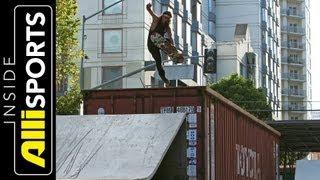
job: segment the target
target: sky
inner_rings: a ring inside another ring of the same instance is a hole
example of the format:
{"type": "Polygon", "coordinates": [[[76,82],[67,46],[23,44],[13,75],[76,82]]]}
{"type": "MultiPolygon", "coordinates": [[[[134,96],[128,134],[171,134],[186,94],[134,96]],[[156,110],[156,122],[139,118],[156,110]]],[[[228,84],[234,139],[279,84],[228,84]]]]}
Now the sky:
{"type": "MultiPolygon", "coordinates": [[[[320,7],[320,0],[310,0],[311,5],[310,10],[311,20],[310,18],[311,28],[311,61],[312,67],[311,65],[312,87],[312,101],[320,101],[320,22],[320,12],[318,8],[320,7]]],[[[313,109],[320,109],[320,102],[315,102],[311,105],[313,109]]]]}

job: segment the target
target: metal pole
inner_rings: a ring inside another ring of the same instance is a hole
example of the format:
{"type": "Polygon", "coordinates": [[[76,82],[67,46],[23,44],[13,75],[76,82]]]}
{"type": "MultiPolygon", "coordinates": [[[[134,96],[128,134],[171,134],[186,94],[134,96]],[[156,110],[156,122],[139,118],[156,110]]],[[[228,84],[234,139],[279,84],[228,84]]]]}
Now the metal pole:
{"type": "Polygon", "coordinates": [[[84,61],[83,63],[84,59],[84,34],[85,24],[86,18],[84,15],[82,18],[82,34],[81,49],[82,53],[83,53],[81,57],[80,72],[80,89],[83,90],[84,88],[84,78],[83,65],[84,61]]]}

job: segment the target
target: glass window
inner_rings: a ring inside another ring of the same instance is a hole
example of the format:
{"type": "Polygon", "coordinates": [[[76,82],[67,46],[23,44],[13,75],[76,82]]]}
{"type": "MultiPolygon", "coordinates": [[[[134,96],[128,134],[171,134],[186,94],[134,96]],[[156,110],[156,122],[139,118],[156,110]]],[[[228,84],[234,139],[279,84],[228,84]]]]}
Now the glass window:
{"type": "Polygon", "coordinates": [[[267,86],[266,82],[266,78],[263,74],[262,81],[262,86],[266,88],[267,86]]]}
{"type": "MultiPolygon", "coordinates": [[[[102,83],[105,82],[109,81],[115,78],[123,75],[122,72],[122,67],[120,66],[105,66],[107,67],[102,67],[102,83]]],[[[118,80],[118,81],[111,83],[106,87],[118,88],[122,88],[122,80],[118,80]]]]}
{"type": "Polygon", "coordinates": [[[240,66],[240,75],[246,78],[248,78],[248,76],[246,76],[245,68],[243,64],[239,62],[240,66]]]}
{"type": "Polygon", "coordinates": [[[197,2],[193,1],[192,2],[191,12],[192,16],[192,20],[197,20],[198,16],[196,15],[198,14],[197,9],[197,2]]]}
{"type": "Polygon", "coordinates": [[[202,43],[203,43],[201,35],[197,34],[197,38],[196,42],[197,40],[196,44],[197,42],[197,47],[196,51],[198,51],[201,55],[203,51],[202,50],[202,43]]]}
{"type": "Polygon", "coordinates": [[[186,36],[186,23],[182,23],[182,36],[183,44],[184,46],[187,42],[186,39],[187,41],[186,36]]]}
{"type": "MultiPolygon", "coordinates": [[[[172,31],[173,31],[176,32],[179,25],[178,26],[177,17],[179,15],[174,14],[172,19],[173,27],[172,31]]],[[[172,32],[172,33],[173,33],[174,32],[172,32]]]]}
{"type": "Polygon", "coordinates": [[[112,30],[104,30],[103,33],[103,52],[105,53],[109,53],[122,52],[122,30],[120,29],[114,29],[112,30]]]}
{"type": "Polygon", "coordinates": [[[152,3],[152,7],[155,14],[160,15],[161,13],[161,5],[159,1],[157,0],[153,0],[152,3]]]}
{"type": "Polygon", "coordinates": [[[213,11],[212,0],[208,0],[208,8],[209,12],[212,12],[213,11]]]}
{"type": "Polygon", "coordinates": [[[290,74],[298,74],[298,71],[295,69],[291,69],[289,70],[290,74]]]}
{"type": "Polygon", "coordinates": [[[191,42],[192,40],[191,45],[193,50],[196,51],[197,51],[197,33],[193,32],[192,31],[191,37],[192,35],[191,42]]]}
{"type": "Polygon", "coordinates": [[[188,24],[186,24],[186,31],[185,29],[186,34],[186,38],[185,42],[189,45],[191,45],[191,26],[188,24]]]}
{"type": "Polygon", "coordinates": [[[214,35],[214,23],[211,21],[209,21],[209,26],[208,31],[209,29],[208,33],[209,31],[209,35],[214,35]]]}
{"type": "MultiPolygon", "coordinates": [[[[118,14],[122,13],[123,7],[123,6],[122,2],[120,2],[115,5],[109,8],[104,11],[104,14],[118,14]]],[[[109,6],[117,2],[118,1],[120,0],[104,0],[103,3],[104,1],[103,6],[104,8],[109,6]]]]}
{"type": "Polygon", "coordinates": [[[189,11],[190,13],[191,9],[191,5],[192,1],[190,0],[185,0],[185,10],[189,11]]]}
{"type": "Polygon", "coordinates": [[[265,9],[262,9],[261,11],[262,21],[267,21],[267,14],[265,9]]]}
{"type": "Polygon", "coordinates": [[[181,16],[177,16],[177,27],[176,32],[177,30],[177,34],[181,39],[182,35],[182,30],[183,32],[182,27],[182,20],[181,16]]]}

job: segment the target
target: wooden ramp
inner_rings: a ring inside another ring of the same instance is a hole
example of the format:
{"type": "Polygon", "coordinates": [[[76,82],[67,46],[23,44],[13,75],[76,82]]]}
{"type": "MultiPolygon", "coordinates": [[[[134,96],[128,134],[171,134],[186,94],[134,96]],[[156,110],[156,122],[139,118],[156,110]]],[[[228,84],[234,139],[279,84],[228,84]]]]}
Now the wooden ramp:
{"type": "Polygon", "coordinates": [[[124,115],[96,115],[74,116],[57,116],[56,125],[56,167],[58,179],[151,179],[155,173],[185,119],[185,114],[177,113],[173,114],[146,114],[124,115]]]}

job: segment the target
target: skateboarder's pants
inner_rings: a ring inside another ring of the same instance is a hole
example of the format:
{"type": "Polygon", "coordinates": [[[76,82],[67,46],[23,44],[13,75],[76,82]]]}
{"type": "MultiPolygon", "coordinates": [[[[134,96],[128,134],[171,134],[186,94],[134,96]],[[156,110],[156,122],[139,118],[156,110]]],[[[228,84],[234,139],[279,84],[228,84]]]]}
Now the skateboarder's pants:
{"type": "Polygon", "coordinates": [[[161,58],[160,49],[152,44],[149,44],[148,42],[148,49],[152,56],[155,60],[156,62],[156,66],[160,77],[164,82],[168,82],[169,81],[165,76],[165,72],[162,65],[161,58]]]}

